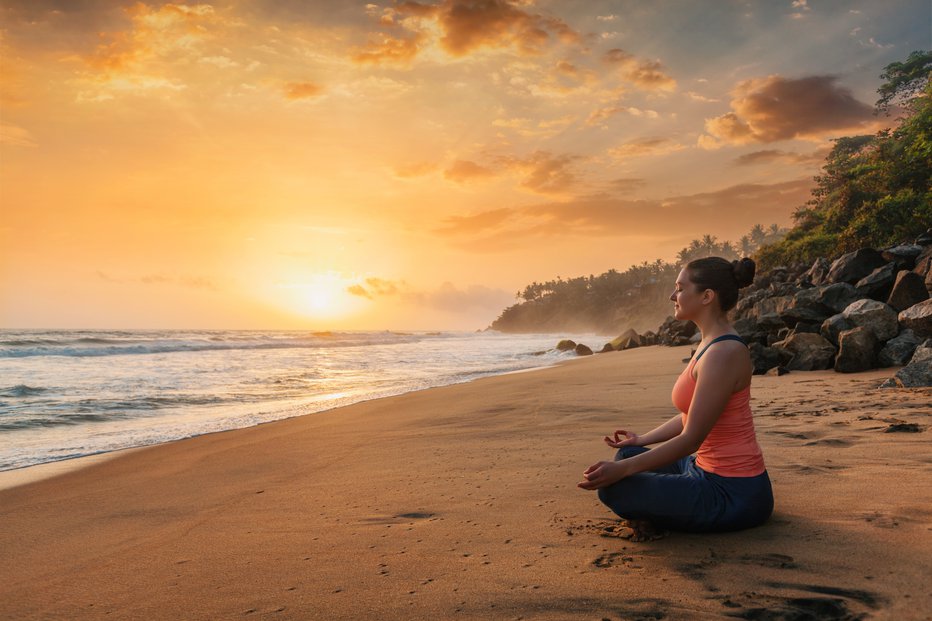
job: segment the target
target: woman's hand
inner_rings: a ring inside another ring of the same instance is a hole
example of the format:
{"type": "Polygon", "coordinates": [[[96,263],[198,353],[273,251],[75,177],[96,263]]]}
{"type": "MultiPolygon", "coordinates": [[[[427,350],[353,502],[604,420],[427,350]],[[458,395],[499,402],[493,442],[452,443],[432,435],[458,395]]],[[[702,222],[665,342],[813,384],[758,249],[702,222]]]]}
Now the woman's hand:
{"type": "Polygon", "coordinates": [[[619,461],[600,461],[586,469],[583,474],[585,480],[578,483],[577,486],[583,489],[592,490],[608,486],[628,476],[627,467],[624,460],[619,461]]]}
{"type": "Polygon", "coordinates": [[[616,430],[614,433],[614,438],[607,436],[604,437],[604,441],[610,446],[614,448],[620,448],[626,446],[640,446],[639,442],[640,438],[638,434],[625,430],[616,430]],[[623,440],[621,436],[624,436],[623,440]]]}

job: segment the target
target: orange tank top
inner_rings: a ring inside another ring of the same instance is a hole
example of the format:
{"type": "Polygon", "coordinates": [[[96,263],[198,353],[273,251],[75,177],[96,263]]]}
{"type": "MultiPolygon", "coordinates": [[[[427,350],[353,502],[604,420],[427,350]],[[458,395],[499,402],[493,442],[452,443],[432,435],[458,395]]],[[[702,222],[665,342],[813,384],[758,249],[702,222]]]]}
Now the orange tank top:
{"type": "MultiPolygon", "coordinates": [[[[699,448],[696,455],[696,465],[708,472],[729,477],[747,477],[760,475],[765,469],[762,452],[757,441],[750,404],[750,385],[743,390],[733,393],[715,424],[699,448]]],[[[717,341],[726,339],[720,337],[715,339],[693,358],[678,378],[673,388],[672,395],[673,403],[682,414],[683,424],[685,429],[689,409],[697,382],[692,375],[692,368],[707,348],[717,341]]],[[[731,339],[742,340],[734,335],[723,335],[731,339]]]]}

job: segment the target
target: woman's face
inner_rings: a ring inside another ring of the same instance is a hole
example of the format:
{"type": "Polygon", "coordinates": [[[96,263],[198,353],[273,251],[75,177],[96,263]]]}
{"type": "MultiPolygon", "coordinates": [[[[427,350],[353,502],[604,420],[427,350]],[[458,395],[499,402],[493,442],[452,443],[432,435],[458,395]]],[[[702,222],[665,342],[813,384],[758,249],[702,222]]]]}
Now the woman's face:
{"type": "Polygon", "coordinates": [[[689,319],[698,315],[702,307],[702,292],[698,291],[696,285],[689,280],[685,267],[679,274],[676,280],[674,290],[669,299],[674,302],[674,318],[678,320],[689,319]]]}

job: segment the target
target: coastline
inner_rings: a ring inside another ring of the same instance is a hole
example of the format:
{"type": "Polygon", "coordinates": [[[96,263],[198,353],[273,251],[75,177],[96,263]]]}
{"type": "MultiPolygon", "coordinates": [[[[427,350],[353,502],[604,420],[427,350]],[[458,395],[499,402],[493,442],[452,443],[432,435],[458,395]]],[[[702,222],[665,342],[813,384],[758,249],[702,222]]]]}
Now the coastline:
{"type": "MultiPolygon", "coordinates": [[[[0,470],[0,491],[53,477],[73,471],[82,469],[98,463],[119,457],[130,452],[210,434],[253,428],[262,425],[305,416],[314,416],[354,405],[344,405],[306,414],[298,414],[285,418],[262,422],[246,427],[208,432],[182,438],[147,445],[131,447],[47,462],[6,470],[0,470]]],[[[468,383],[489,377],[532,372],[574,362],[582,358],[577,357],[560,360],[544,366],[513,370],[445,385],[418,389],[390,396],[401,396],[412,393],[430,390],[460,383],[468,383]]],[[[361,403],[391,397],[374,397],[357,402],[361,403]]]]}
{"type": "Polygon", "coordinates": [[[712,619],[759,610],[827,610],[822,619],[861,614],[883,618],[928,618],[932,601],[923,577],[932,571],[932,491],[928,490],[927,405],[932,389],[877,390],[890,368],[846,375],[831,371],[795,372],[782,377],[753,376],[752,409],[778,505],[770,522],[756,529],[719,535],[673,534],[662,540],[637,544],[616,537],[616,519],[593,494],[574,487],[585,466],[610,456],[600,437],[622,425],[646,430],[674,414],[669,392],[691,348],[648,347],[569,360],[528,373],[510,373],[368,401],[327,411],[125,451],[52,477],[0,491],[0,546],[9,561],[0,566],[0,616],[15,618],[226,618],[257,615],[286,619],[435,618],[569,619],[620,618],[712,619]],[[897,420],[918,423],[921,433],[884,433],[897,420]]]}

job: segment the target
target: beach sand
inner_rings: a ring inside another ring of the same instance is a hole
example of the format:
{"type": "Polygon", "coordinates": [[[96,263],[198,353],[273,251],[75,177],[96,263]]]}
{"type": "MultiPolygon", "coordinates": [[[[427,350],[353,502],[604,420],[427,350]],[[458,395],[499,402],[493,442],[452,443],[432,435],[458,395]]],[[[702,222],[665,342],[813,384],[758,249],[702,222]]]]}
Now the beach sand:
{"type": "Polygon", "coordinates": [[[929,442],[932,389],[877,390],[894,368],[847,375],[824,371],[753,377],[752,407],[775,494],[776,512],[765,526],[737,533],[704,535],[675,533],[656,541],[635,543],[618,536],[616,519],[594,494],[575,487],[587,465],[614,454],[600,438],[620,426],[644,432],[675,414],[669,394],[690,348],[650,347],[571,360],[557,366],[375,400],[317,414],[130,451],[55,476],[0,490],[0,618],[9,619],[663,619],[925,619],[932,618],[932,453],[929,442]],[[899,422],[918,423],[919,432],[885,432],[899,422]]]}

